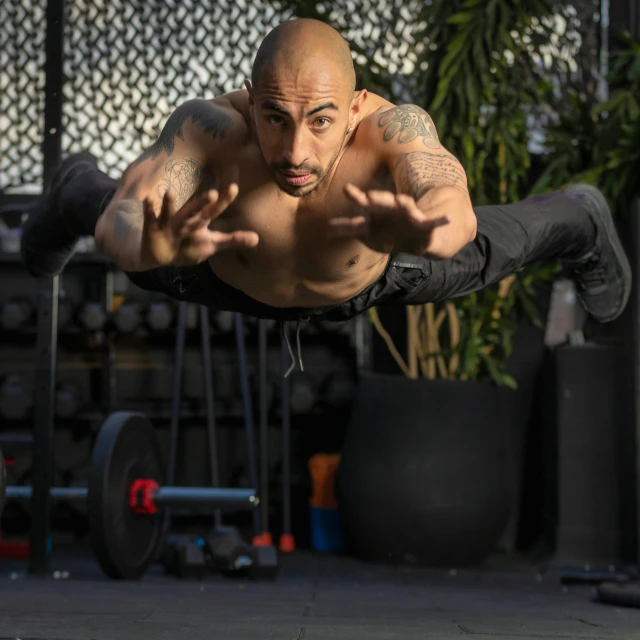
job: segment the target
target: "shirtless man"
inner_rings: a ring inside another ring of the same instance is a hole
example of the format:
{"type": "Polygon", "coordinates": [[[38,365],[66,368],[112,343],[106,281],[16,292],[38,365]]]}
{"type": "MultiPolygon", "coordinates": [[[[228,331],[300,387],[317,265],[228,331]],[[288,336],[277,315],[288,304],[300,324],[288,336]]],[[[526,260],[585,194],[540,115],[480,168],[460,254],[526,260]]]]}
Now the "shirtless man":
{"type": "Polygon", "coordinates": [[[357,90],[350,49],[338,32],[321,22],[301,19],[281,24],[268,35],[258,51],[247,88],[209,100],[192,100],[175,109],[157,140],[124,174],[119,183],[98,170],[89,154],[73,154],[61,164],[46,194],[36,202],[23,230],[22,255],[28,268],[35,276],[50,277],[60,272],[71,256],[78,236],[94,235],[96,246],[141,287],[184,300],[264,318],[345,320],[375,305],[421,303],[455,298],[483,288],[533,261],[560,260],[575,277],[582,302],[593,317],[604,323],[620,315],[629,298],[631,274],[605,199],[597,189],[585,185],[508,206],[472,207],[462,166],[440,143],[431,117],[415,105],[396,106],[365,89],[357,90]]]}

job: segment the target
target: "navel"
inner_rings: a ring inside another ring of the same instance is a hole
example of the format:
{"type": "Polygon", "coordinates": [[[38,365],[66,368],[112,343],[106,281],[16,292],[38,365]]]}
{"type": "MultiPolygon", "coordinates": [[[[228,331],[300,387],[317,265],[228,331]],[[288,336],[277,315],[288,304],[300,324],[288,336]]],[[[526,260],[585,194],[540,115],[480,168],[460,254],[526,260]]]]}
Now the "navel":
{"type": "Polygon", "coordinates": [[[357,264],[359,260],[359,255],[357,255],[353,257],[348,261],[348,267],[350,268],[357,264]]]}

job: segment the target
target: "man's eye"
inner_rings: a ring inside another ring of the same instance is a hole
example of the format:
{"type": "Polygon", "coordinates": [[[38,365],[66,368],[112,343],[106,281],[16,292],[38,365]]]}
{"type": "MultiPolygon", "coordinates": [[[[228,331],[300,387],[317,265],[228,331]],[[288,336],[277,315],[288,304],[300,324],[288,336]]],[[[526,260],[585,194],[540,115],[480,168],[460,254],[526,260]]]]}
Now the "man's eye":
{"type": "Polygon", "coordinates": [[[283,123],[283,119],[281,116],[271,115],[267,117],[270,124],[278,125],[283,123]]]}
{"type": "Polygon", "coordinates": [[[320,127],[322,128],[326,128],[330,123],[330,119],[321,117],[316,120],[316,124],[320,127]]]}

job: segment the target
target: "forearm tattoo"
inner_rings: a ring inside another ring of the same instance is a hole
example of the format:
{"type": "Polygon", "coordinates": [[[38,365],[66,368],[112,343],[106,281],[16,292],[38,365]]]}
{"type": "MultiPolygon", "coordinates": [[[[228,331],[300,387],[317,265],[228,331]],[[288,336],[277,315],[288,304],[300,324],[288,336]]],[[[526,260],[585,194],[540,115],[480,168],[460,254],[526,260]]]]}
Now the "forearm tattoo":
{"type": "Polygon", "coordinates": [[[157,187],[156,194],[161,201],[166,193],[171,188],[175,196],[175,203],[176,209],[180,208],[190,199],[197,189],[201,182],[203,175],[203,165],[193,159],[181,158],[177,158],[169,161],[165,167],[165,176],[161,182],[157,187]]]}
{"type": "Polygon", "coordinates": [[[385,112],[379,117],[378,126],[384,129],[384,139],[386,143],[397,136],[397,143],[406,144],[420,137],[425,146],[432,149],[437,149],[441,148],[435,125],[428,113],[421,108],[414,105],[397,106],[385,112]]]}
{"type": "Polygon", "coordinates": [[[395,175],[399,191],[407,194],[418,200],[430,189],[441,186],[452,186],[467,192],[467,181],[465,171],[457,159],[452,154],[437,154],[426,152],[409,152],[403,154],[397,159],[395,167],[395,175]]]}
{"type": "Polygon", "coordinates": [[[123,200],[117,204],[113,214],[114,215],[113,226],[113,233],[115,238],[122,239],[129,237],[133,229],[142,229],[143,225],[143,206],[141,202],[133,200],[123,200]]]}
{"type": "Polygon", "coordinates": [[[214,139],[223,139],[231,127],[233,122],[230,116],[216,106],[205,100],[195,100],[186,103],[175,110],[166,123],[157,141],[143,153],[134,166],[149,158],[156,159],[164,150],[169,156],[173,154],[175,146],[175,138],[183,139],[183,124],[190,119],[203,130],[205,134],[214,139]]]}

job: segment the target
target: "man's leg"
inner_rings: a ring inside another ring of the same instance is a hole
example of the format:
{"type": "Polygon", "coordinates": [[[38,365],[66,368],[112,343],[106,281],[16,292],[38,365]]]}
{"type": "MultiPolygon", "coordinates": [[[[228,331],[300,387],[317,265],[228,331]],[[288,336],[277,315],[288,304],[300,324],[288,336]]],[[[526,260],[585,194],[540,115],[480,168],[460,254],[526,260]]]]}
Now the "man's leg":
{"type": "Polygon", "coordinates": [[[579,295],[588,312],[596,319],[602,322],[611,321],[621,314],[628,301],[631,285],[631,270],[618,236],[606,200],[598,190],[588,185],[574,185],[565,192],[530,198],[513,205],[476,207],[478,230],[476,239],[449,260],[429,262],[431,274],[426,284],[415,294],[421,298],[410,303],[452,299],[480,290],[529,264],[544,261],[560,261],[575,278],[579,295]]]}
{"type": "Polygon", "coordinates": [[[97,167],[95,158],[87,152],[69,155],[61,164],[55,173],[48,188],[39,199],[35,201],[22,228],[21,251],[25,266],[32,275],[39,277],[52,277],[60,273],[73,254],[77,240],[83,236],[93,236],[97,221],[111,199],[117,187],[117,181],[100,171],[97,167]]]}

